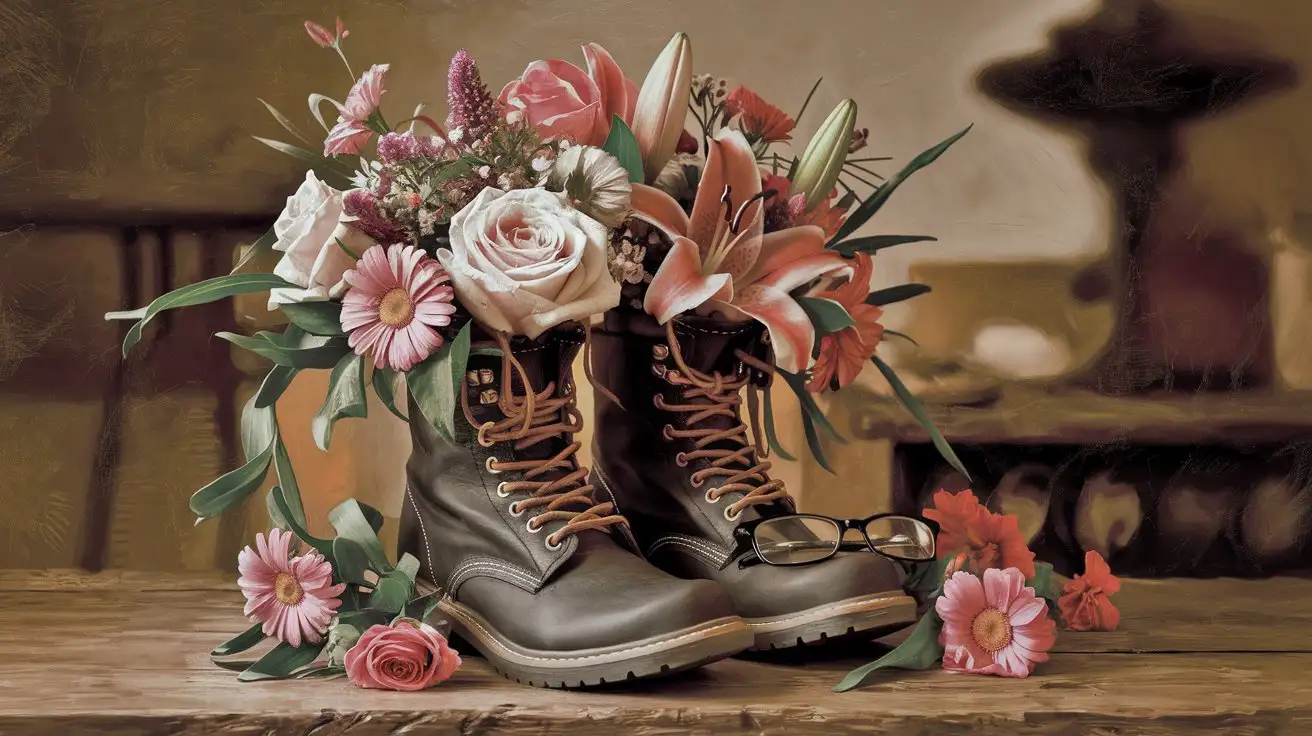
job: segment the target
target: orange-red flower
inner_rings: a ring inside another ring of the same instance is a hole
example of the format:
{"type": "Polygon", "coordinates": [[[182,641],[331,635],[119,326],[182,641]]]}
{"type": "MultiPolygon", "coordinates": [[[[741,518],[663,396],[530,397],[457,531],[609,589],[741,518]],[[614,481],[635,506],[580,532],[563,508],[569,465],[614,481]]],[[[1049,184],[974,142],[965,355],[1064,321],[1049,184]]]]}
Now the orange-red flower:
{"type": "Polygon", "coordinates": [[[855,323],[839,331],[822,336],[819,351],[808,387],[809,392],[818,393],[828,389],[836,376],[839,388],[849,384],[857,377],[875,351],[882,337],[884,328],[878,321],[882,314],[881,308],[864,303],[869,294],[873,262],[869,255],[859,253],[854,261],[855,271],[850,280],[835,289],[820,293],[819,297],[836,301],[848,311],[855,323]]]}
{"type": "Polygon", "coordinates": [[[979,504],[971,489],[955,494],[939,490],[933,497],[933,508],[924,509],[924,516],[941,524],[937,542],[938,557],[951,557],[963,552],[967,553],[969,568],[978,570],[1015,567],[1023,573],[1027,581],[1035,576],[1034,553],[1029,550],[1020,532],[1016,515],[995,514],[979,504]]]}
{"type": "Polygon", "coordinates": [[[749,141],[781,142],[791,140],[790,133],[796,122],[782,110],[774,106],[743,86],[738,86],[728,96],[724,104],[727,112],[732,116],[741,116],[739,124],[749,141]]]}
{"type": "Polygon", "coordinates": [[[1120,612],[1110,601],[1109,596],[1119,591],[1121,582],[1112,574],[1108,565],[1098,552],[1091,550],[1086,553],[1084,575],[1078,575],[1063,585],[1063,594],[1057,602],[1066,628],[1078,631],[1113,631],[1119,626],[1120,612]]]}

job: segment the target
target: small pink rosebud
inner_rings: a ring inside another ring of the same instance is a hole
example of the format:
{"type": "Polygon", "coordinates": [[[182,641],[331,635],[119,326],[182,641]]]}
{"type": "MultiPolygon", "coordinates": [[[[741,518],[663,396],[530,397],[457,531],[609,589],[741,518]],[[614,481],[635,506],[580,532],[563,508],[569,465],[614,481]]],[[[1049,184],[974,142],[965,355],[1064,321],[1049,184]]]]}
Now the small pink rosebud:
{"type": "MultiPolygon", "coordinates": [[[[307,20],[304,24],[305,29],[310,38],[319,46],[325,48],[332,47],[336,42],[335,38],[328,29],[312,21],[307,20]]],[[[340,27],[341,20],[338,20],[339,34],[341,34],[340,27]]]]}

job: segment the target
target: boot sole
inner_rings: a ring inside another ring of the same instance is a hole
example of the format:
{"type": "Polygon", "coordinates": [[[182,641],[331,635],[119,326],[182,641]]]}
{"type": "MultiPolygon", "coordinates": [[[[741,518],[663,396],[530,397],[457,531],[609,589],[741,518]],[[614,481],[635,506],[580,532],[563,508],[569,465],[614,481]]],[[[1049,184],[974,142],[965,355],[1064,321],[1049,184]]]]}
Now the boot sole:
{"type": "Polygon", "coordinates": [[[788,615],[744,619],[754,638],[750,651],[766,651],[824,644],[859,637],[871,639],[883,636],[906,627],[916,621],[916,604],[914,599],[899,592],[877,594],[838,601],[788,615]]]}
{"type": "Polygon", "coordinates": [[[436,608],[446,616],[456,634],[476,648],[501,675],[518,683],[539,687],[572,689],[610,685],[671,675],[733,656],[751,647],[754,637],[740,617],[725,617],[659,636],[615,646],[571,651],[543,651],[520,646],[500,635],[473,611],[448,598],[442,598],[436,608]]]}

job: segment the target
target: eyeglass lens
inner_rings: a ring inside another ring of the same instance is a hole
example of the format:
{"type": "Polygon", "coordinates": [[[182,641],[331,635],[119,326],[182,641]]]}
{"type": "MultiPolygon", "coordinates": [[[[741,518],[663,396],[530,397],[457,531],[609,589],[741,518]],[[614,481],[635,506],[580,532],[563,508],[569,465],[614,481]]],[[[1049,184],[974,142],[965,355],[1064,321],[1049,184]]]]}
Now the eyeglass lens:
{"type": "Polygon", "coordinates": [[[899,516],[890,516],[875,519],[867,524],[864,531],[872,547],[886,556],[904,560],[915,561],[932,560],[935,555],[935,545],[933,532],[927,524],[915,518],[899,516]]]}
{"type": "Polygon", "coordinates": [[[765,521],[757,526],[754,533],[756,550],[763,561],[773,565],[801,565],[822,560],[833,554],[841,542],[841,527],[834,521],[826,518],[806,516],[788,516],[765,521]]]}

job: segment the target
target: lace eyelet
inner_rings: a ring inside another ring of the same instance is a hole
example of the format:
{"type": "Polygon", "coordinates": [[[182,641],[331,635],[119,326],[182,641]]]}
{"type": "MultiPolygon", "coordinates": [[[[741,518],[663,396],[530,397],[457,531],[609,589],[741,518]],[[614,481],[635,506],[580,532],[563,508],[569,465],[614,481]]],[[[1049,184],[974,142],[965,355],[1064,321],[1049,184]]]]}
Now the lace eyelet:
{"type": "Polygon", "coordinates": [[[704,494],[704,498],[707,503],[713,504],[717,504],[722,497],[717,495],[712,495],[714,489],[708,491],[704,494]]]}
{"type": "Polygon", "coordinates": [[[477,441],[479,445],[486,448],[488,447],[492,447],[495,443],[485,439],[484,433],[490,428],[495,426],[494,422],[488,421],[479,427],[477,434],[477,441]]]}
{"type": "Polygon", "coordinates": [[[654,394],[652,398],[652,403],[654,407],[661,410],[665,410],[665,406],[661,394],[654,394]]]}
{"type": "Polygon", "coordinates": [[[700,488],[705,481],[704,477],[695,472],[696,473],[691,474],[690,477],[691,484],[693,488],[700,488]]]}
{"type": "Polygon", "coordinates": [[[504,471],[493,468],[492,465],[493,462],[500,462],[500,460],[494,456],[489,456],[485,464],[486,471],[492,474],[499,474],[504,471]]]}
{"type": "Polygon", "coordinates": [[[536,517],[529,519],[526,524],[526,528],[529,533],[534,534],[540,533],[544,527],[542,525],[534,526],[534,520],[536,517]]]}
{"type": "Polygon", "coordinates": [[[563,541],[552,542],[552,538],[549,536],[545,539],[547,549],[553,551],[559,550],[563,545],[563,541]]]}
{"type": "Polygon", "coordinates": [[[727,521],[734,522],[738,520],[741,515],[741,510],[734,512],[732,506],[730,506],[725,508],[723,515],[727,521]]]}
{"type": "Polygon", "coordinates": [[[506,498],[511,494],[504,488],[507,484],[505,481],[498,483],[496,490],[496,495],[501,498],[506,498]]]}
{"type": "Polygon", "coordinates": [[[512,517],[517,517],[521,516],[524,512],[520,507],[518,502],[510,504],[508,510],[512,517]]]}
{"type": "Polygon", "coordinates": [[[671,433],[674,429],[672,425],[668,424],[665,424],[662,429],[662,436],[665,440],[669,441],[673,441],[676,439],[671,433]]]}
{"type": "Polygon", "coordinates": [[[679,467],[687,467],[688,461],[686,454],[681,451],[676,454],[675,459],[675,464],[679,467]]]}

